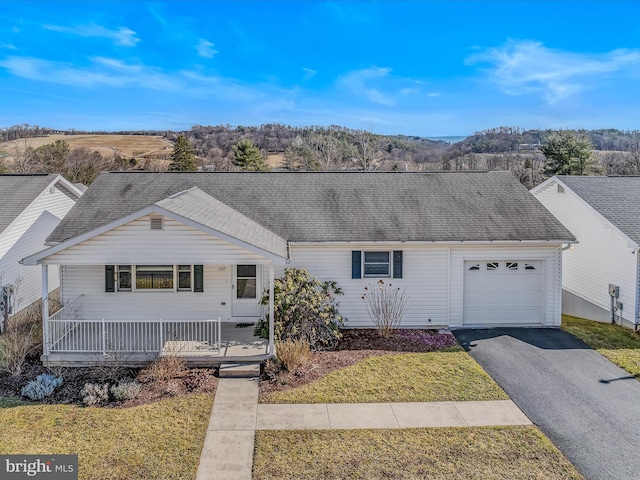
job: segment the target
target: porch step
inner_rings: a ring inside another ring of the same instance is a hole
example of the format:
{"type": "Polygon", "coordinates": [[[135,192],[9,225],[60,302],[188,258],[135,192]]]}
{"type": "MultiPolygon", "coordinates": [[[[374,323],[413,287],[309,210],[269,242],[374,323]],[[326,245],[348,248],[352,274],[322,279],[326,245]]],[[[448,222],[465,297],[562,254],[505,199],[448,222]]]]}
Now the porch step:
{"type": "Polygon", "coordinates": [[[260,377],[260,363],[224,363],[220,365],[219,374],[219,378],[243,378],[260,377]]]}

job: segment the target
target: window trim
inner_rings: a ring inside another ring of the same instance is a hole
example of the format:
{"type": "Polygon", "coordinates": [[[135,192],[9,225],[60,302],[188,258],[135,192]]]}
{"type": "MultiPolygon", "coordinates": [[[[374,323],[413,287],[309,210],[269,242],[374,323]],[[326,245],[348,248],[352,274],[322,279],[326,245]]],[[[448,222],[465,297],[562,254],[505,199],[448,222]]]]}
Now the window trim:
{"type": "Polygon", "coordinates": [[[362,261],[362,266],[361,264],[363,278],[391,278],[393,269],[393,260],[392,251],[386,250],[363,250],[362,261]],[[366,265],[387,265],[387,274],[366,274],[366,265]],[[387,253],[387,262],[367,262],[366,259],[368,253],[387,253]]]}
{"type": "Polygon", "coordinates": [[[134,279],[133,270],[133,266],[129,264],[119,264],[115,266],[116,274],[115,290],[119,292],[129,292],[133,291],[134,279]],[[121,278],[121,267],[128,267],[128,270],[122,270],[129,273],[130,277],[130,282],[131,286],[128,288],[121,288],[120,284],[121,278]]]}
{"type": "Polygon", "coordinates": [[[176,291],[183,292],[190,292],[194,291],[194,266],[190,264],[189,265],[185,264],[175,265],[175,281],[176,291]],[[189,271],[189,288],[180,288],[180,273],[189,271]],[[189,267],[187,268],[180,269],[180,267],[189,267]]]}
{"type": "Polygon", "coordinates": [[[117,264],[112,266],[106,265],[107,276],[109,276],[109,267],[113,268],[114,277],[113,286],[113,290],[104,289],[108,292],[123,292],[127,293],[134,292],[197,292],[199,293],[204,291],[203,280],[204,282],[204,274],[203,265],[188,264],[190,276],[190,288],[179,288],[179,276],[180,272],[186,272],[187,268],[180,269],[180,265],[186,268],[187,264],[166,264],[162,265],[140,264],[117,264]],[[173,274],[173,288],[137,288],[137,267],[144,265],[157,266],[171,266],[173,274]],[[131,288],[120,288],[120,267],[128,267],[131,277],[131,288]],[[199,275],[203,278],[199,281],[203,284],[196,288],[196,268],[200,271],[199,275]]]}

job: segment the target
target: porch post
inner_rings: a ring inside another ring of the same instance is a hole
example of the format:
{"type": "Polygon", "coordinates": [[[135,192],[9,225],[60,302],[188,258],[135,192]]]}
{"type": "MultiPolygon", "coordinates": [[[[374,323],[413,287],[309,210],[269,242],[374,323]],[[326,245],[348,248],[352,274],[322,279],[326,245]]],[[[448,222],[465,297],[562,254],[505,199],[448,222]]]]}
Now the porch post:
{"type": "Polygon", "coordinates": [[[49,355],[49,310],[48,287],[48,264],[41,264],[42,270],[42,299],[43,343],[43,351],[44,355],[49,355]]]}
{"type": "Polygon", "coordinates": [[[274,289],[275,285],[274,274],[274,268],[272,263],[269,266],[269,327],[269,353],[271,356],[275,355],[274,334],[274,289]]]}

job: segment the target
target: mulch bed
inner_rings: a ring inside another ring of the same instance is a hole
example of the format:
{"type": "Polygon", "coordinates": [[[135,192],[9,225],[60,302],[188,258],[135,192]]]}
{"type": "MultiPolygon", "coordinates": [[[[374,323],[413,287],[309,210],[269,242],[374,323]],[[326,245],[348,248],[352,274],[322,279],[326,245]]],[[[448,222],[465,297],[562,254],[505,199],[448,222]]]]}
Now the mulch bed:
{"type": "MultiPolygon", "coordinates": [[[[136,378],[140,369],[127,368],[112,366],[55,368],[50,370],[43,366],[39,361],[34,359],[27,363],[19,375],[13,376],[6,372],[0,372],[0,396],[9,397],[20,397],[21,388],[42,373],[49,373],[63,378],[63,383],[48,397],[41,402],[49,404],[72,404],[83,405],[80,392],[86,383],[109,384],[111,385],[124,378],[136,378]]],[[[146,404],[166,398],[173,398],[192,393],[203,393],[215,391],[218,380],[213,369],[187,369],[178,373],[175,378],[167,381],[156,380],[142,383],[142,389],[139,395],[134,399],[121,402],[112,401],[102,406],[109,407],[123,408],[146,404]]]]}
{"type": "Polygon", "coordinates": [[[267,367],[264,371],[259,387],[261,394],[276,392],[299,387],[313,382],[334,370],[344,368],[355,364],[364,359],[376,356],[391,355],[401,353],[421,353],[433,351],[449,346],[457,345],[455,338],[449,333],[441,334],[434,330],[404,330],[398,331],[388,338],[381,337],[375,329],[352,329],[343,331],[343,336],[334,351],[314,351],[312,361],[305,367],[294,372],[272,371],[267,367]]]}

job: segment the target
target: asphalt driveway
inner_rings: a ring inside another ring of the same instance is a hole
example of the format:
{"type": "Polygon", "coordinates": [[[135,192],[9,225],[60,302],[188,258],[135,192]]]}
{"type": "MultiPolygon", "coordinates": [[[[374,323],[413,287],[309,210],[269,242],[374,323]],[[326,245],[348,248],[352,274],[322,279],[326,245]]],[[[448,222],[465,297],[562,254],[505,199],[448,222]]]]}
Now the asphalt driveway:
{"type": "Polygon", "coordinates": [[[499,328],[495,329],[454,331],[455,336],[476,361],[487,371],[521,409],[552,441],[587,479],[640,479],[640,382],[627,372],[621,369],[568,333],[558,329],[499,328]]]}

